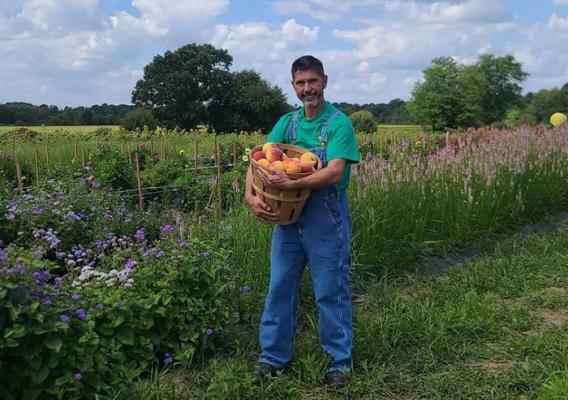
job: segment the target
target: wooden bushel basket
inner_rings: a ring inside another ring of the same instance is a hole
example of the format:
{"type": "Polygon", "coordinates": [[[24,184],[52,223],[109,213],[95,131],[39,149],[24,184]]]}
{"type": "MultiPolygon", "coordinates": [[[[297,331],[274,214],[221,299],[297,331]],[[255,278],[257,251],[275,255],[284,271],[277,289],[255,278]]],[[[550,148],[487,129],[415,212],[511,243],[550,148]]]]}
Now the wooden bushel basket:
{"type": "MultiPolygon", "coordinates": [[[[257,173],[258,168],[264,168],[251,156],[257,151],[262,150],[263,145],[258,145],[253,148],[250,154],[250,158],[253,175],[253,188],[256,196],[263,200],[271,209],[279,215],[279,220],[274,222],[277,224],[286,225],[297,222],[305,203],[311,192],[310,189],[291,190],[291,191],[267,187],[264,184],[257,173]]],[[[297,146],[286,144],[275,144],[290,158],[300,158],[307,150],[297,146]]],[[[303,173],[286,173],[291,179],[296,179],[313,174],[315,171],[303,173]]],[[[315,170],[322,169],[322,162],[316,154],[317,160],[315,170]]]]}

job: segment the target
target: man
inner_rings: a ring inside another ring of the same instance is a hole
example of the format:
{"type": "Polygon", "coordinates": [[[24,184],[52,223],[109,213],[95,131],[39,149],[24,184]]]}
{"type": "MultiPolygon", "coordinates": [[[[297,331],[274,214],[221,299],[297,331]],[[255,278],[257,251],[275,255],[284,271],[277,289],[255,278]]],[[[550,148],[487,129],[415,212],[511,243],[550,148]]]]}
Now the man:
{"type": "MultiPolygon", "coordinates": [[[[261,352],[256,368],[257,373],[273,375],[285,368],[292,358],[293,344],[296,327],[298,290],[302,273],[306,263],[310,266],[315,297],[319,313],[319,343],[332,360],[326,370],[326,383],[337,388],[345,385],[352,368],[352,310],[349,279],[350,265],[351,222],[346,191],[350,176],[350,164],[360,161],[354,131],[349,118],[324,99],[324,92],[328,80],[320,60],[308,55],[298,58],[292,65],[292,85],[298,97],[303,103],[303,107],[280,118],[268,137],[268,142],[294,144],[316,153],[322,160],[324,168],[308,176],[292,181],[284,172],[259,170],[260,177],[266,185],[282,189],[297,189],[308,188],[312,190],[298,221],[289,225],[277,225],[273,232],[271,254],[271,277],[260,327],[260,340],[261,352]]],[[[252,181],[252,171],[249,167],[246,179],[246,201],[258,220],[268,223],[279,219],[262,200],[254,196],[252,181]]]]}

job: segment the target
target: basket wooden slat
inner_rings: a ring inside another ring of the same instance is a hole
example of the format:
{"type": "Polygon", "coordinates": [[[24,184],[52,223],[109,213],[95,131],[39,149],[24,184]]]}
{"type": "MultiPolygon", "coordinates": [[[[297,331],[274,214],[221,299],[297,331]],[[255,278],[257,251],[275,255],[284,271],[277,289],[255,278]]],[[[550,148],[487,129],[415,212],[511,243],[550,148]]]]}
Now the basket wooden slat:
{"type": "MultiPolygon", "coordinates": [[[[252,149],[250,158],[253,174],[253,187],[256,196],[263,200],[271,209],[274,212],[278,213],[280,219],[274,223],[285,225],[296,223],[311,192],[311,189],[289,190],[283,190],[274,188],[266,187],[258,175],[257,170],[264,167],[259,164],[252,156],[256,151],[262,150],[262,145],[258,145],[252,149]]],[[[308,151],[297,146],[286,144],[276,144],[289,158],[300,158],[303,153],[308,151]]],[[[287,175],[292,179],[296,179],[310,175],[316,171],[304,173],[288,173],[287,175]]],[[[315,170],[321,169],[322,165],[321,159],[317,158],[315,170]]]]}

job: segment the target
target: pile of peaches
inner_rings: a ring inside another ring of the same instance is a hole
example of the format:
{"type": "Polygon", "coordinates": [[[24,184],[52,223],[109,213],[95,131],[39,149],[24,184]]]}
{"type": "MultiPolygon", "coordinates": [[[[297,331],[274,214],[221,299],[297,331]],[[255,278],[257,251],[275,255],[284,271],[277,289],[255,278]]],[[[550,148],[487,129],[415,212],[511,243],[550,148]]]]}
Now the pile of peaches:
{"type": "Polygon", "coordinates": [[[262,150],[259,150],[252,154],[252,158],[263,167],[267,169],[294,174],[299,173],[306,173],[315,171],[318,160],[317,156],[313,153],[308,151],[302,154],[300,158],[294,157],[295,158],[289,157],[274,143],[267,143],[263,145],[262,150]]]}

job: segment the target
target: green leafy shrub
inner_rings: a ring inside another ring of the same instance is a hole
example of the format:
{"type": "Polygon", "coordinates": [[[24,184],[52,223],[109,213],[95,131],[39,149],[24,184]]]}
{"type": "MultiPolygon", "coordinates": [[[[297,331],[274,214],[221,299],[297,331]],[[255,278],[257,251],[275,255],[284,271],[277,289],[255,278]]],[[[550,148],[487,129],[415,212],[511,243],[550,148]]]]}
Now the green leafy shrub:
{"type": "Polygon", "coordinates": [[[133,130],[140,129],[140,130],[147,129],[154,130],[157,125],[156,119],[150,110],[140,107],[138,107],[128,111],[121,121],[121,126],[129,130],[133,130]]]}
{"type": "Polygon", "coordinates": [[[363,110],[361,111],[357,111],[353,113],[349,116],[356,132],[368,133],[372,133],[376,131],[376,122],[372,113],[368,111],[363,110]]]}
{"type": "Polygon", "coordinates": [[[0,398],[7,400],[49,398],[92,398],[112,392],[116,386],[129,381],[143,373],[149,366],[159,366],[173,362],[190,363],[195,354],[206,349],[228,316],[228,303],[221,297],[227,284],[225,280],[228,251],[195,238],[186,243],[174,241],[166,232],[163,240],[141,254],[133,248],[117,250],[107,255],[109,267],[121,272],[128,271],[126,280],[119,279],[111,286],[112,269],[105,280],[85,279],[86,271],[74,271],[58,276],[56,263],[38,259],[30,252],[14,246],[5,248],[0,245],[0,398]]]}
{"type": "Polygon", "coordinates": [[[109,188],[120,190],[136,189],[135,178],[135,168],[129,163],[127,158],[107,148],[103,148],[95,154],[91,160],[92,174],[99,183],[109,188]]]}

